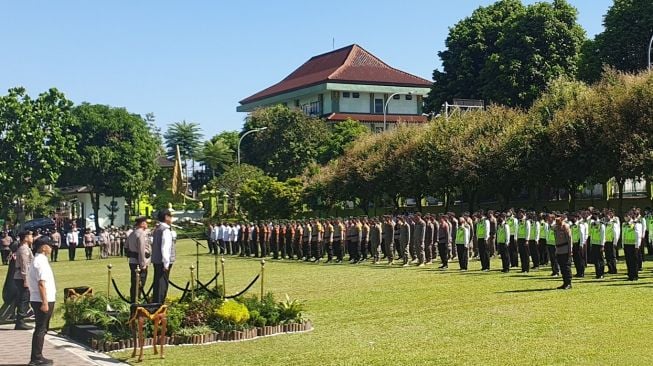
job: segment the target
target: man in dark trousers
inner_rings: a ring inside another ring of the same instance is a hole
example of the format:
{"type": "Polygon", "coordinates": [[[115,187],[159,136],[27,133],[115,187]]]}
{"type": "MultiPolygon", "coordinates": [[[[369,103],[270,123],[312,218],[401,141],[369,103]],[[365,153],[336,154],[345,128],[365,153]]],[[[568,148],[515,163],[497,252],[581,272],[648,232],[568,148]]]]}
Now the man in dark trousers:
{"type": "Polygon", "coordinates": [[[138,299],[138,291],[143,288],[147,278],[147,272],[150,261],[151,253],[151,249],[146,231],[147,227],[147,219],[144,217],[140,217],[135,220],[135,229],[131,232],[127,238],[126,245],[131,277],[130,298],[131,303],[136,303],[138,299]],[[140,288],[137,289],[137,276],[136,269],[138,265],[140,268],[140,288]]]}
{"type": "Polygon", "coordinates": [[[72,225],[71,231],[67,233],[66,238],[69,254],[69,260],[73,261],[75,260],[76,250],[77,246],[79,242],[79,233],[75,224],[72,225]]]}
{"type": "Polygon", "coordinates": [[[34,242],[36,254],[29,268],[28,280],[31,306],[35,314],[35,327],[32,340],[31,356],[29,365],[52,365],[52,360],[46,358],[42,355],[45,334],[47,333],[50,324],[50,320],[54,309],[56,297],[56,289],[54,276],[47,258],[51,255],[54,244],[51,238],[47,236],[42,236],[34,242]]]}
{"type": "Polygon", "coordinates": [[[33,241],[33,236],[31,231],[24,231],[19,234],[19,245],[15,253],[15,269],[13,277],[15,286],[18,292],[15,301],[16,308],[15,325],[15,330],[28,330],[32,328],[26,324],[24,320],[27,316],[30,306],[29,304],[30,294],[28,282],[28,270],[33,258],[33,254],[31,248],[33,241]]]}
{"type": "Polygon", "coordinates": [[[571,281],[572,283],[571,266],[571,259],[573,246],[572,245],[572,232],[570,226],[563,221],[563,217],[557,217],[553,226],[555,237],[556,257],[562,274],[563,284],[557,289],[567,290],[572,288],[571,281]]]}
{"type": "Polygon", "coordinates": [[[176,257],[176,253],[175,246],[170,229],[172,221],[172,214],[170,210],[166,209],[159,211],[157,219],[159,224],[153,233],[152,256],[152,263],[154,266],[153,303],[164,303],[167,294],[169,283],[169,274],[176,257]]]}

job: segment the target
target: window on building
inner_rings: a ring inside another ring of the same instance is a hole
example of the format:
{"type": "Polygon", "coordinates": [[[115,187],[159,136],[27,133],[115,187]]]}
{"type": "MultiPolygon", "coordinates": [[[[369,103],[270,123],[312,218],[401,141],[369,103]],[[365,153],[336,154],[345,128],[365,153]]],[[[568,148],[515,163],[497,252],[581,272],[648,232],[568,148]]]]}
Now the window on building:
{"type": "Polygon", "coordinates": [[[412,100],[413,98],[413,96],[409,94],[408,94],[406,95],[405,96],[405,100],[412,100]]]}
{"type": "Polygon", "coordinates": [[[300,107],[300,101],[299,100],[295,100],[295,107],[300,107]]]}
{"type": "Polygon", "coordinates": [[[400,95],[399,94],[395,94],[394,96],[393,94],[393,99],[398,100],[400,99],[400,95]]]}
{"type": "Polygon", "coordinates": [[[383,103],[384,105],[383,99],[377,98],[375,98],[374,101],[374,113],[383,113],[383,103]]]}
{"type": "Polygon", "coordinates": [[[382,133],[383,131],[383,127],[374,127],[374,133],[382,133]]]}
{"type": "Polygon", "coordinates": [[[342,95],[343,93],[343,98],[350,98],[350,92],[343,92],[342,95]]]}
{"type": "Polygon", "coordinates": [[[360,96],[361,95],[357,92],[353,92],[352,95],[353,98],[359,98],[360,96]]]}

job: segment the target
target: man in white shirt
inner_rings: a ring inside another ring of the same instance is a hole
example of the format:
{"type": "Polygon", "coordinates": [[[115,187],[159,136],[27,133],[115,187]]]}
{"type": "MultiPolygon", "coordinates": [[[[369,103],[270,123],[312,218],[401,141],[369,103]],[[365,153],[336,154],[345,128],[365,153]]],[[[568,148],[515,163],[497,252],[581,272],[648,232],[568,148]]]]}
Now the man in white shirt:
{"type": "Polygon", "coordinates": [[[75,259],[76,250],[79,240],[79,234],[76,225],[73,224],[71,231],[67,233],[66,238],[66,242],[68,247],[69,255],[69,260],[74,261],[75,259]]]}
{"type": "Polygon", "coordinates": [[[35,313],[35,327],[32,340],[31,357],[29,365],[51,365],[53,361],[43,357],[42,353],[44,341],[44,337],[48,330],[50,321],[54,308],[56,293],[56,288],[54,276],[51,268],[49,264],[48,259],[52,251],[53,242],[48,236],[41,236],[34,244],[37,253],[29,268],[28,277],[31,306],[35,313]]]}
{"type": "Polygon", "coordinates": [[[172,215],[171,211],[166,209],[159,212],[158,216],[159,224],[153,234],[152,257],[151,262],[154,266],[153,303],[164,303],[167,294],[169,282],[169,273],[176,258],[175,242],[171,231],[172,215]]]}
{"type": "Polygon", "coordinates": [[[223,253],[230,255],[232,254],[231,247],[230,239],[231,233],[231,227],[227,225],[221,225],[221,229],[222,237],[221,239],[224,247],[223,253]]]}

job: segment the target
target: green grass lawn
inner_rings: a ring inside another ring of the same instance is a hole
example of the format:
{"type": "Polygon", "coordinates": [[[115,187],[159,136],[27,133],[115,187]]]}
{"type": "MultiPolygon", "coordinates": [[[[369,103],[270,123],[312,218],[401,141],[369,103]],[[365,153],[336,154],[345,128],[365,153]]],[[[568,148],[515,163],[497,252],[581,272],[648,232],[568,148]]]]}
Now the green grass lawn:
{"type": "MultiPolygon", "coordinates": [[[[433,266],[424,268],[363,264],[322,265],[267,260],[265,286],[280,299],[286,294],[307,301],[307,317],[313,321],[315,330],[306,334],[284,335],[237,343],[222,343],[204,346],[167,347],[165,365],[270,365],[275,364],[298,365],[548,365],[652,365],[653,355],[649,350],[653,324],[650,319],[653,282],[651,262],[646,262],[638,283],[625,282],[625,263],[619,265],[620,274],[600,281],[593,279],[593,267],[589,267],[584,280],[575,281],[572,291],[551,290],[561,284],[561,280],[550,278],[548,268],[527,275],[498,273],[499,260],[493,260],[494,270],[489,273],[480,272],[480,262],[471,260],[469,272],[461,273],[456,270],[457,263],[452,263],[448,272],[440,272],[433,266]]],[[[125,258],[69,262],[65,260],[53,264],[60,295],[64,287],[90,285],[100,292],[106,292],[107,264],[114,264],[113,273],[123,293],[128,293],[128,269],[125,258]]],[[[258,260],[226,257],[226,275],[227,293],[233,293],[244,287],[261,268],[258,260]]],[[[173,281],[184,284],[190,277],[189,266],[195,262],[195,248],[189,240],[178,243],[178,259],[172,272],[173,281]]],[[[205,282],[213,276],[213,257],[203,254],[200,263],[200,276],[205,282]]],[[[146,350],[144,365],[165,364],[146,350]]],[[[113,354],[116,358],[132,362],[127,352],[113,354]]],[[[60,312],[53,326],[62,326],[60,312]]],[[[170,295],[177,296],[181,293],[173,289],[170,295]]],[[[0,268],[2,279],[6,270],[5,266],[0,268]]],[[[259,292],[258,283],[251,291],[259,292]]]]}

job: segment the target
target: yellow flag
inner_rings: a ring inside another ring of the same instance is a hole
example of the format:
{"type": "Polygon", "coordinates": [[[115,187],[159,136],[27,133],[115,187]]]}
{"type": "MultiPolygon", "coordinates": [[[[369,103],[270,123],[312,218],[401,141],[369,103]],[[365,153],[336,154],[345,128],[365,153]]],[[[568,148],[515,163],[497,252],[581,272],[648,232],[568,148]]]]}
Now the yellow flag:
{"type": "Polygon", "coordinates": [[[181,159],[179,147],[177,144],[176,149],[176,156],[173,170],[172,183],[172,194],[177,195],[183,192],[183,183],[182,172],[181,159]]]}

